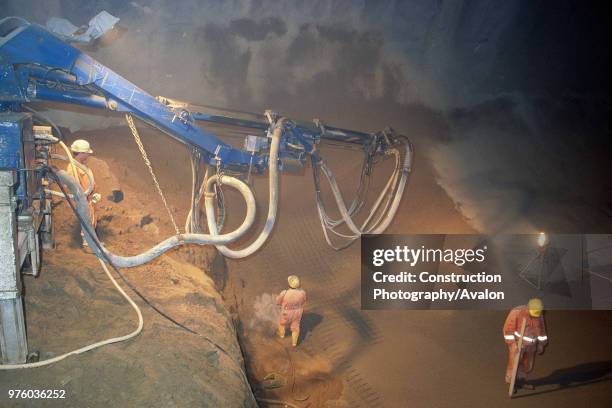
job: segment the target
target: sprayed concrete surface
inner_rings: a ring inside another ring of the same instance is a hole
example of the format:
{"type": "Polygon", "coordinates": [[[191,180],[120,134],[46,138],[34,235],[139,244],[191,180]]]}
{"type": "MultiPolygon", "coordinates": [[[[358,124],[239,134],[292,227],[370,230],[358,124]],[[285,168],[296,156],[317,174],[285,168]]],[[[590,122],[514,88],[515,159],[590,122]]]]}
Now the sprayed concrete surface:
{"type": "MultiPolygon", "coordinates": [[[[256,388],[255,392],[268,397],[282,399],[301,407],[390,407],[557,406],[571,407],[582,406],[605,407],[612,397],[612,355],[608,340],[612,332],[612,315],[608,312],[549,312],[547,318],[551,341],[546,353],[538,358],[532,377],[538,385],[535,391],[523,391],[511,402],[507,396],[507,387],[503,379],[507,354],[501,331],[506,313],[502,311],[479,312],[473,311],[360,311],[359,244],[337,253],[326,245],[316,213],[311,176],[282,176],[280,213],[274,234],[263,249],[248,259],[215,263],[217,267],[226,269],[233,283],[226,291],[226,299],[234,301],[240,322],[239,331],[253,383],[266,385],[265,374],[280,373],[287,379],[288,386],[264,391],[256,388]],[[275,336],[275,317],[278,313],[273,304],[273,296],[286,287],[286,276],[298,273],[310,298],[305,311],[300,346],[293,351],[287,338],[281,340],[275,336]],[[339,380],[342,386],[340,396],[333,393],[339,380]]],[[[433,167],[420,152],[427,148],[427,141],[415,139],[417,157],[414,173],[397,216],[388,233],[470,233],[474,232],[441,187],[434,183],[433,167]]],[[[329,161],[347,198],[355,190],[360,158],[358,153],[325,148],[322,153],[329,161]]],[[[258,180],[254,186],[264,214],[267,200],[266,179],[258,180]]],[[[389,169],[384,164],[376,171],[379,178],[372,189],[379,189],[389,169]]],[[[326,201],[330,202],[329,192],[324,190],[326,201]]]]}

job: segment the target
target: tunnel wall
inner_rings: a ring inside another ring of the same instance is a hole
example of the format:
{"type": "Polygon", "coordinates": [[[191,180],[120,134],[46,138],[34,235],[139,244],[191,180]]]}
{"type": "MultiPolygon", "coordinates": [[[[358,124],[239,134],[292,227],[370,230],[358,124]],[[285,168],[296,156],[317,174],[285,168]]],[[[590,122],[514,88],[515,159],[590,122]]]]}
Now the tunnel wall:
{"type": "MultiPolygon", "coordinates": [[[[437,180],[475,228],[484,232],[539,230],[552,218],[565,217],[577,211],[587,213],[596,207],[597,216],[586,220],[590,232],[600,231],[600,217],[608,217],[612,207],[604,198],[612,189],[611,183],[598,175],[607,171],[605,157],[593,157],[591,153],[609,150],[610,106],[606,94],[612,75],[606,41],[608,31],[603,6],[565,1],[552,2],[476,0],[470,1],[323,1],[295,3],[245,0],[235,2],[75,0],[25,1],[9,0],[0,13],[20,15],[42,24],[50,16],[60,16],[82,25],[102,9],[121,18],[120,25],[128,30],[119,38],[84,50],[154,95],[257,111],[271,108],[295,118],[319,118],[335,125],[374,131],[389,125],[424,142],[417,153],[433,161],[437,180]],[[551,197],[564,208],[550,210],[551,197]],[[589,185],[600,185],[597,192],[584,183],[590,178],[589,185]],[[578,186],[571,193],[567,185],[578,186]]],[[[85,115],[63,108],[50,114],[72,130],[105,127],[122,122],[121,116],[85,115]]],[[[565,232],[578,232],[572,220],[558,227],[565,232]]]]}
{"type": "Polygon", "coordinates": [[[110,43],[101,42],[89,52],[151,93],[242,108],[258,108],[263,104],[292,104],[291,99],[309,94],[324,96],[340,94],[353,101],[383,98],[399,104],[418,103],[437,109],[472,106],[501,93],[522,92],[528,93],[557,92],[561,87],[578,93],[601,89],[600,68],[588,64],[587,52],[596,54],[605,51],[601,21],[596,11],[561,1],[552,6],[546,2],[477,0],[473,1],[324,1],[293,4],[273,1],[204,2],[194,1],[170,2],[166,1],[54,0],[44,2],[9,0],[1,15],[19,15],[43,25],[50,16],[65,17],[77,25],[84,24],[96,13],[104,9],[121,18],[120,25],[128,29],[122,37],[110,43]],[[586,23],[592,24],[586,36],[577,29],[586,23]]]}

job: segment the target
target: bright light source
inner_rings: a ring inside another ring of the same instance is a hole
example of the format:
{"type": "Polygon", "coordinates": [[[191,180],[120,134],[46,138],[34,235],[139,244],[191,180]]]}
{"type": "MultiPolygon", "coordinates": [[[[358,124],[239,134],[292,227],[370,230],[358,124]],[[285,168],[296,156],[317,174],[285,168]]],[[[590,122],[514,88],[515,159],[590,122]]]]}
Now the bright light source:
{"type": "Polygon", "coordinates": [[[548,240],[546,235],[544,232],[540,232],[538,238],[538,244],[540,247],[544,247],[547,243],[548,240]]]}

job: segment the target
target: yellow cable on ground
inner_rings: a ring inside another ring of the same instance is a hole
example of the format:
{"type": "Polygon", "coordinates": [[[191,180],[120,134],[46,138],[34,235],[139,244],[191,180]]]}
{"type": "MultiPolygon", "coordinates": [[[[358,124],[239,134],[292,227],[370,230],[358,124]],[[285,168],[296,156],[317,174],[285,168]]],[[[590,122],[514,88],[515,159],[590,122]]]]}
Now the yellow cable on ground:
{"type": "Polygon", "coordinates": [[[104,262],[99,259],[100,264],[115,287],[120,293],[129,303],[137,313],[139,322],[137,329],[131,333],[124,336],[116,337],[101,341],[72,351],[43,361],[22,364],[8,365],[0,365],[0,370],[7,370],[39,367],[48,365],[62,360],[71,355],[76,355],[107,345],[128,340],[138,335],[142,331],[144,323],[143,317],[139,307],[119,285],[113,277],[104,262]]]}

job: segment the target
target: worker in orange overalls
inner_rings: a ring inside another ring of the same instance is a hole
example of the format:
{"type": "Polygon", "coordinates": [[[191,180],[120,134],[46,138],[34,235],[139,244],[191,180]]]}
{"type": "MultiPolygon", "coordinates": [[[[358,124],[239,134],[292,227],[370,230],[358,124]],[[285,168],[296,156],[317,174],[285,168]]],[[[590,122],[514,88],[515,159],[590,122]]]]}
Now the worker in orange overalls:
{"type": "Polygon", "coordinates": [[[292,338],[292,347],[297,346],[300,330],[300,325],[303,312],[303,307],[306,301],[306,292],[300,288],[300,279],[296,276],[291,274],[288,278],[289,289],[284,290],[277,296],[276,303],[281,306],[281,313],[279,317],[278,334],[280,338],[284,338],[286,333],[286,329],[290,327],[292,338]]]}
{"type": "MultiPolygon", "coordinates": [[[[88,141],[82,139],[78,139],[73,142],[70,148],[74,160],[86,166],[88,158],[93,154],[93,152],[88,141]]],[[[68,173],[77,179],[84,192],[89,188],[90,179],[85,171],[79,167],[70,163],[69,163],[66,169],[68,173]]],[[[95,182],[87,198],[90,215],[90,223],[95,231],[97,222],[95,212],[95,205],[101,198],[100,194],[94,192],[95,188],[95,182]]],[[[81,230],[82,244],[83,248],[88,246],[84,236],[83,230],[81,230]]],[[[93,175],[91,179],[93,182],[93,175]]]]}
{"type": "Polygon", "coordinates": [[[512,379],[514,363],[517,357],[518,341],[521,335],[522,321],[526,321],[525,331],[523,337],[522,347],[522,352],[518,358],[520,358],[517,373],[517,382],[519,386],[525,386],[525,382],[528,373],[532,371],[536,353],[542,354],[548,341],[543,314],[543,302],[539,299],[535,298],[530,300],[527,305],[518,306],[511,310],[506,319],[503,329],[503,333],[505,341],[508,346],[508,360],[505,377],[506,383],[510,383],[512,379]]]}

